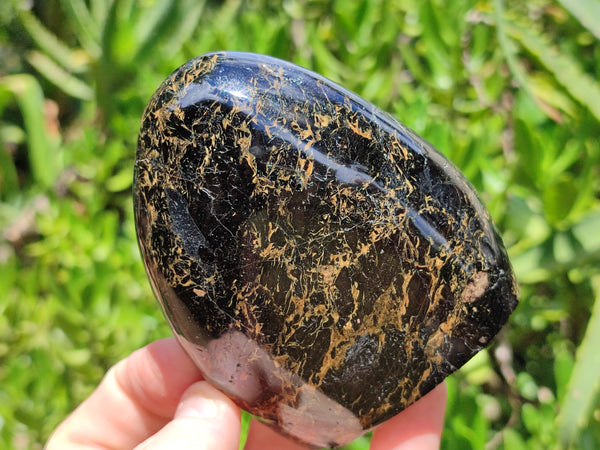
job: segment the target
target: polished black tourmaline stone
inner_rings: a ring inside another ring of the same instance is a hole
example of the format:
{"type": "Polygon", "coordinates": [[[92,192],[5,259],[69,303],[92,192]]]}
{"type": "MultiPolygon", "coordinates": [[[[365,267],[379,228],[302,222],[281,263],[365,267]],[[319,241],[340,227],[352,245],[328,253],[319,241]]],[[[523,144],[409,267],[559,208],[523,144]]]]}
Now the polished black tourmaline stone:
{"type": "Polygon", "coordinates": [[[198,56],[174,72],[154,94],[143,116],[135,169],[135,218],[142,255],[152,286],[179,340],[207,378],[241,406],[289,436],[315,446],[334,446],[346,443],[415,402],[489,343],[517,305],[517,288],[502,242],[475,192],[458,170],[429,144],[387,114],[330,81],[297,66],[269,57],[244,53],[227,52],[198,56]]]}

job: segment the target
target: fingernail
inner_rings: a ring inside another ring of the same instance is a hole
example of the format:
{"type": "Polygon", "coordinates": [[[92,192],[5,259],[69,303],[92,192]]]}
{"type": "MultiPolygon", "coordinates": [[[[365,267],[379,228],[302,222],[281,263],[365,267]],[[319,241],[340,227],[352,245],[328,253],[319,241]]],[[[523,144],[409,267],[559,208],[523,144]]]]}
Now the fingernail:
{"type": "Polygon", "coordinates": [[[218,416],[220,407],[217,401],[209,397],[211,394],[201,382],[194,385],[189,388],[184,395],[182,400],[178,406],[176,413],[176,417],[190,417],[204,419],[212,419],[218,416]]]}

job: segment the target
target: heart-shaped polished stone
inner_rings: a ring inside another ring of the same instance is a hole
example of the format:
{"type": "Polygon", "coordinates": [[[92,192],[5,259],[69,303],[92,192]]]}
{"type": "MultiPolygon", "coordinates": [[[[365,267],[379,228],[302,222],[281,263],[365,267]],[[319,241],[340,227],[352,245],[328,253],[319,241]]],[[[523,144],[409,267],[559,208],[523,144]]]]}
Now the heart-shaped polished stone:
{"type": "Polygon", "coordinates": [[[206,378],[244,408],[287,435],[314,446],[342,445],[396,414],[425,394],[490,342],[517,304],[517,288],[502,242],[472,187],[453,165],[425,141],[384,112],[323,77],[289,63],[261,55],[229,52],[198,56],[174,72],[156,91],[143,116],[135,168],[135,219],[143,259],[154,290],[175,333],[206,378]]]}

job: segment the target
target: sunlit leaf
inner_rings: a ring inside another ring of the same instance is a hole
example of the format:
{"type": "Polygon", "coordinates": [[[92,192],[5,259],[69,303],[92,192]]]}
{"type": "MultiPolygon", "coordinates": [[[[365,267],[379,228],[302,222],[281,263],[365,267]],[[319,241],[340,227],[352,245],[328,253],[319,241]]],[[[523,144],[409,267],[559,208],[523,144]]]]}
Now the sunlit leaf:
{"type": "Polygon", "coordinates": [[[0,198],[5,198],[12,193],[14,193],[18,190],[19,184],[17,170],[14,162],[13,157],[5,143],[4,129],[0,127],[0,198]]]}
{"type": "Polygon", "coordinates": [[[93,89],[80,79],[69,73],[44,54],[37,51],[33,50],[26,56],[30,64],[57,87],[66,93],[76,98],[84,100],[91,100],[94,95],[93,89]]]}
{"type": "Polygon", "coordinates": [[[566,219],[573,206],[573,200],[577,194],[577,187],[574,180],[566,174],[563,175],[547,186],[543,193],[543,203],[545,212],[549,222],[554,225],[559,224],[562,220],[566,219]]]}
{"type": "MultiPolygon", "coordinates": [[[[91,16],[90,12],[84,0],[61,0],[61,4],[76,33],[81,44],[90,55],[94,58],[99,57],[101,49],[100,46],[100,39],[102,23],[97,22],[95,18],[91,16]]],[[[98,0],[92,3],[103,2],[105,0],[98,0]]],[[[113,0],[114,4],[120,0],[113,0]]]]}
{"type": "Polygon", "coordinates": [[[177,8],[175,0],[165,0],[155,2],[150,6],[143,10],[136,22],[132,34],[138,45],[137,51],[134,60],[141,61],[148,57],[162,40],[168,40],[173,33],[178,29],[180,19],[177,14],[177,8]]]}
{"type": "Polygon", "coordinates": [[[44,96],[40,85],[33,76],[26,74],[20,74],[0,78],[0,90],[5,89],[13,93],[22,115],[27,135],[28,158],[30,163],[34,179],[44,187],[50,187],[54,182],[58,174],[60,161],[57,157],[56,141],[49,137],[46,131],[44,113],[44,96]]]}
{"type": "Polygon", "coordinates": [[[23,13],[21,17],[21,21],[28,33],[35,41],[41,50],[50,57],[65,70],[77,73],[83,72],[88,60],[87,55],[83,52],[74,51],[61,41],[52,33],[31,13],[23,13]]]}
{"type": "Polygon", "coordinates": [[[206,4],[206,0],[189,0],[177,2],[178,12],[178,25],[173,27],[174,29],[171,35],[167,40],[165,46],[168,52],[174,53],[180,50],[183,44],[189,40],[192,36],[197,27],[200,20],[206,4]]]}
{"type": "Polygon", "coordinates": [[[600,338],[600,277],[596,276],[592,281],[595,294],[594,306],[586,330],[583,340],[579,347],[567,391],[562,399],[560,415],[557,419],[560,431],[560,438],[564,448],[569,448],[576,439],[578,431],[583,428],[590,419],[590,415],[600,392],[600,353],[597,348],[600,338]]]}
{"type": "Polygon", "coordinates": [[[540,61],[554,76],[559,83],[577,100],[583,105],[587,107],[597,120],[600,120],[600,86],[595,79],[582,71],[581,66],[578,61],[567,54],[559,52],[556,47],[549,43],[542,37],[531,30],[521,26],[511,23],[507,28],[512,37],[520,42],[527,50],[537,57],[540,61]]]}
{"type": "Polygon", "coordinates": [[[586,27],[596,38],[600,39],[600,1],[596,0],[557,0],[566,9],[586,27]]]}

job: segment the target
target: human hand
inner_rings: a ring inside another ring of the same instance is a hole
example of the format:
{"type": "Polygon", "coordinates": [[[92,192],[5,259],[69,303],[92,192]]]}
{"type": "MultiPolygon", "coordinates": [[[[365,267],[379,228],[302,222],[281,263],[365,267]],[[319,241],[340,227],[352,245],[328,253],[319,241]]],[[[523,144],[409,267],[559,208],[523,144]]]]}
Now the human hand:
{"type": "MultiPolygon", "coordinates": [[[[223,394],[202,379],[200,372],[173,337],[154,342],[134,353],[111,368],[99,386],[55,431],[48,442],[46,450],[95,449],[184,449],[230,450],[238,449],[240,434],[240,410],[223,394]]],[[[414,450],[437,449],[439,445],[447,396],[445,382],[416,403],[377,428],[371,442],[371,450],[409,449],[414,450]]],[[[248,450],[268,449],[293,450],[306,448],[285,438],[260,422],[253,420],[245,447],[248,450]]]]}

